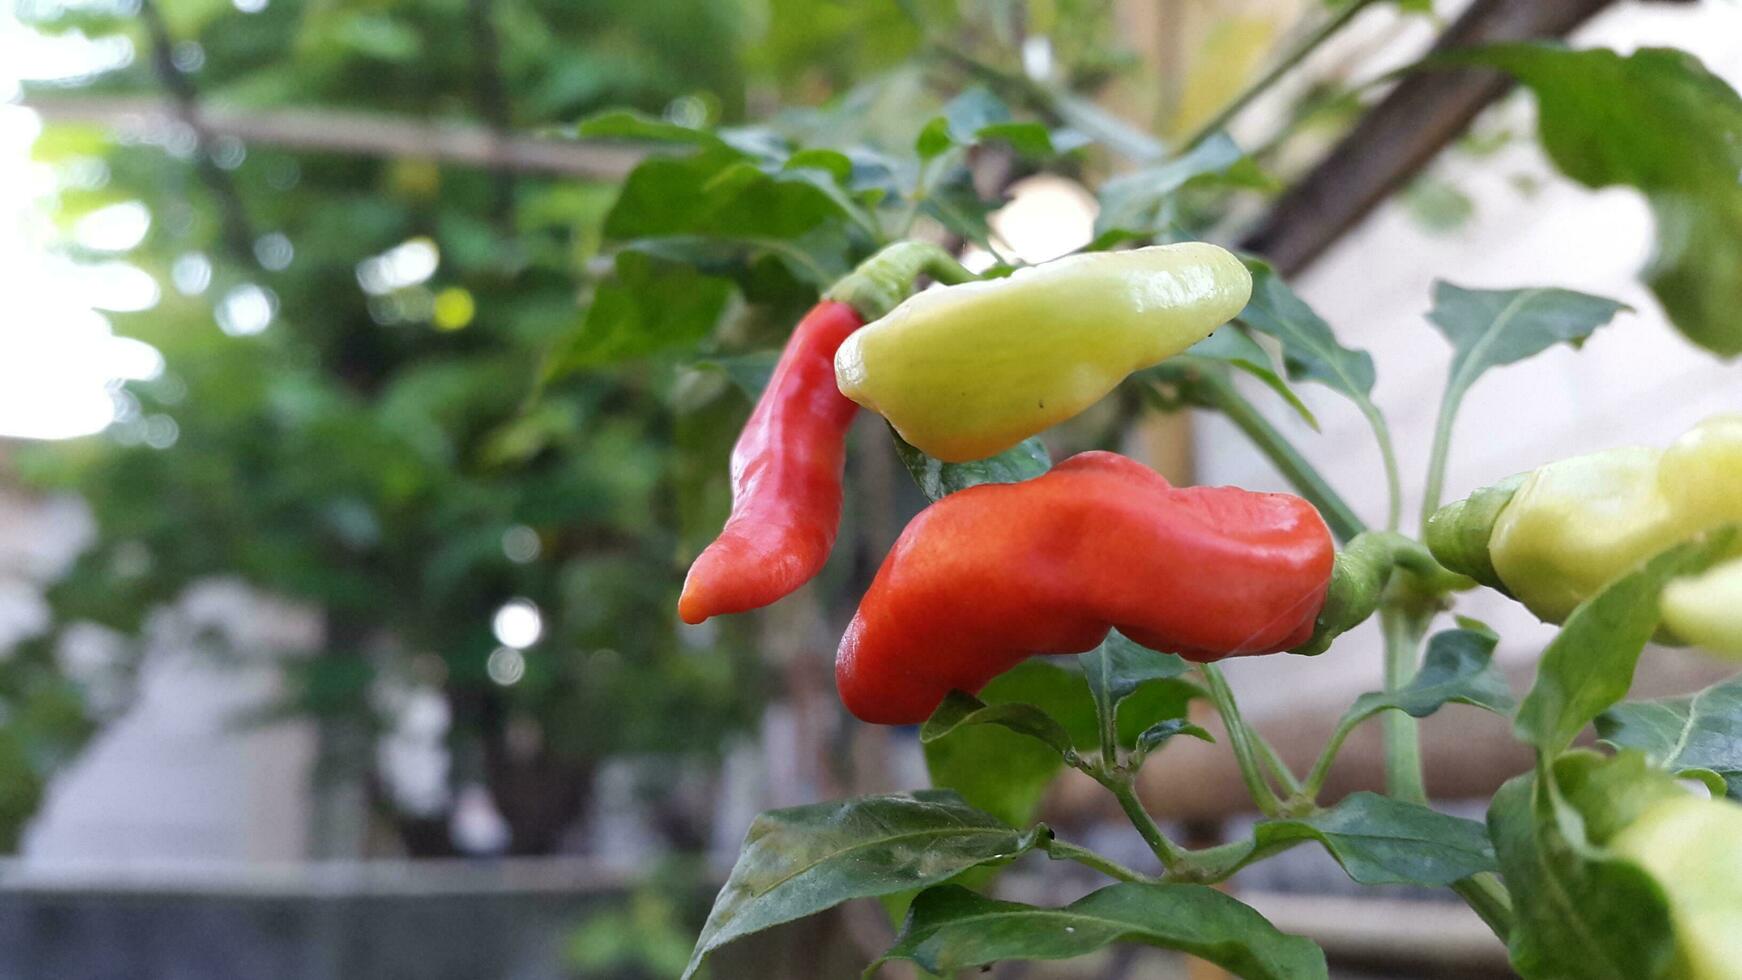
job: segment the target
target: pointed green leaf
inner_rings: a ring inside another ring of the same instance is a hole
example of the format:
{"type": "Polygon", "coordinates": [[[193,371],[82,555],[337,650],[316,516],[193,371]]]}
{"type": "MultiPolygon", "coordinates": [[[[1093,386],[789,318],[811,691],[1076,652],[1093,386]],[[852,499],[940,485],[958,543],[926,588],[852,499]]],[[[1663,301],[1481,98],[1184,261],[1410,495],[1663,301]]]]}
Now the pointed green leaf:
{"type": "Polygon", "coordinates": [[[1262,260],[1248,257],[1243,260],[1253,277],[1253,293],[1248,305],[1237,319],[1244,325],[1280,340],[1287,376],[1292,380],[1308,380],[1323,384],[1365,406],[1371,405],[1370,397],[1376,376],[1374,364],[1368,352],[1343,347],[1328,324],[1309,306],[1262,260]]]}
{"type": "Polygon", "coordinates": [[[1352,879],[1363,885],[1402,884],[1442,887],[1480,872],[1495,869],[1495,858],[1481,823],[1436,812],[1428,807],[1367,792],[1351,794],[1333,807],[1309,817],[1266,820],[1256,826],[1249,850],[1228,852],[1229,871],[1262,857],[1313,839],[1320,842],[1352,879]]]}
{"type": "Polygon", "coordinates": [[[1619,704],[1599,715],[1595,722],[1600,737],[1613,746],[1640,749],[1657,766],[1677,774],[1702,774],[1710,771],[1722,780],[1728,797],[1742,801],[1742,677],[1737,677],[1689,696],[1619,704]]]}
{"type": "Polygon", "coordinates": [[[1492,664],[1492,653],[1498,642],[1497,636],[1481,624],[1466,620],[1466,627],[1437,633],[1429,643],[1421,669],[1408,685],[1397,691],[1367,693],[1358,698],[1345,716],[1345,723],[1351,723],[1388,709],[1401,710],[1416,718],[1429,716],[1449,701],[1472,705],[1503,715],[1511,713],[1514,703],[1511,691],[1503,675],[1492,664]]]}
{"type": "Polygon", "coordinates": [[[1309,940],[1280,933],[1257,912],[1218,890],[1203,885],[1123,883],[1103,888],[1063,908],[1043,908],[986,898],[966,889],[947,885],[927,890],[915,900],[900,936],[879,963],[897,959],[911,960],[932,973],[947,975],[1004,960],[1056,960],[1081,956],[1116,942],[1137,942],[1196,955],[1248,980],[1310,980],[1327,976],[1324,953],[1309,940]]]}
{"type": "Polygon", "coordinates": [[[969,806],[954,792],[936,790],[872,796],[765,812],[754,820],[736,864],[714,904],[683,976],[692,977],[708,952],[734,939],[824,910],[851,899],[873,897],[941,882],[969,868],[1013,858],[1033,848],[1046,829],[1019,832],[969,806]]]}
{"type": "Polygon", "coordinates": [[[1598,328],[1610,322],[1617,312],[1629,308],[1617,301],[1564,289],[1542,287],[1505,290],[1469,290],[1441,281],[1434,285],[1433,306],[1427,317],[1453,345],[1454,355],[1444,396],[1443,419],[1452,418],[1465,393],[1486,370],[1529,358],[1561,342],[1577,346],[1598,328]]]}
{"type": "Polygon", "coordinates": [[[1071,737],[1058,722],[1035,705],[1023,703],[1007,703],[988,705],[977,698],[959,691],[951,691],[920,730],[921,744],[934,742],[965,726],[997,725],[1039,741],[1050,747],[1063,758],[1073,754],[1071,737]]]}
{"type": "Polygon", "coordinates": [[[1667,902],[1661,888],[1636,864],[1595,853],[1581,835],[1567,836],[1568,823],[1559,819],[1553,804],[1532,773],[1514,778],[1497,791],[1487,817],[1502,876],[1512,899],[1515,921],[1508,943],[1513,966],[1526,978],[1580,977],[1595,980],[1626,980],[1665,976],[1673,951],[1667,902]]]}

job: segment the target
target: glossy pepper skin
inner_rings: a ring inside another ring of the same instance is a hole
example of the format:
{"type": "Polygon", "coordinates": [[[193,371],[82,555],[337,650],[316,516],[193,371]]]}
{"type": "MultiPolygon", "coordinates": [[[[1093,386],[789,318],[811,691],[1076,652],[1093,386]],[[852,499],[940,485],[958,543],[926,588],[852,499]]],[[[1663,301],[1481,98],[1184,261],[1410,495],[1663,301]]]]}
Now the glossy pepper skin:
{"type": "Polygon", "coordinates": [[[683,622],[695,624],[717,615],[746,611],[773,603],[806,583],[825,563],[837,534],[841,511],[846,432],[858,408],[834,386],[833,359],[838,346],[863,323],[852,305],[826,299],[813,307],[795,328],[731,455],[732,513],[720,535],[692,564],[678,604],[683,622]]]}
{"type": "Polygon", "coordinates": [[[1607,842],[1610,849],[1642,867],[1656,879],[1668,898],[1676,943],[1676,959],[1668,975],[1687,980],[1742,980],[1742,807],[1729,801],[1680,796],[1656,802],[1607,842]]]}
{"type": "Polygon", "coordinates": [[[1078,455],[1031,481],[971,487],[935,502],[909,524],[883,563],[840,645],[836,665],[837,685],[847,709],[866,722],[898,724],[923,722],[952,688],[976,693],[986,682],[1032,654],[1070,654],[1091,650],[1115,626],[1136,642],[1201,662],[1295,648],[1311,638],[1332,570],[1335,546],[1319,513],[1301,498],[1222,487],[1174,488],[1154,471],[1116,453],[1092,452],[1078,455]]]}
{"type": "Polygon", "coordinates": [[[1715,653],[1742,660],[1742,558],[1721,563],[1700,574],[1672,581],[1663,591],[1660,601],[1663,626],[1678,639],[1715,653]]]}
{"type": "Polygon", "coordinates": [[[1090,407],[1133,371],[1150,367],[1201,340],[1240,312],[1251,295],[1251,275],[1233,254],[1207,243],[1180,243],[1119,252],[1080,254],[1018,271],[1004,279],[973,282],[916,294],[848,340],[836,355],[836,376],[841,393],[885,417],[905,440],[938,459],[955,463],[991,456],[1090,407]]]}
{"type": "Polygon", "coordinates": [[[1505,589],[1545,621],[1560,622],[1580,603],[1653,555],[1704,531],[1742,520],[1742,415],[1721,415],[1705,420],[1662,451],[1649,447],[1622,447],[1558,461],[1442,509],[1429,522],[1426,539],[1436,558],[1451,569],[1505,589]]]}

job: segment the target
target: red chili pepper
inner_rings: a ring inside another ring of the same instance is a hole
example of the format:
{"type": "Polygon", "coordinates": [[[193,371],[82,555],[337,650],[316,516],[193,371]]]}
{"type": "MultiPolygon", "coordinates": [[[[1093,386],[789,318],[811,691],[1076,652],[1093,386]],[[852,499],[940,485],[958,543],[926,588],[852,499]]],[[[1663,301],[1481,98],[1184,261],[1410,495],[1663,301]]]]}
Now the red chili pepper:
{"type": "Polygon", "coordinates": [[[731,455],[732,513],[719,537],[697,557],[689,572],[678,604],[683,622],[697,624],[712,616],[745,611],[773,603],[806,583],[825,563],[837,533],[841,510],[845,434],[859,407],[836,389],[834,352],[864,321],[850,304],[826,299],[811,309],[794,331],[731,455]]]}
{"type": "Polygon", "coordinates": [[[971,487],[935,502],[910,523],[887,556],[844,637],[836,661],[837,685],[850,712],[868,722],[898,724],[923,722],[952,688],[975,693],[988,681],[1032,654],[1081,653],[1096,647],[1113,626],[1140,644],[1200,662],[1291,649],[1309,640],[1332,573],[1335,547],[1325,522],[1309,503],[1293,495],[1252,492],[1232,487],[1175,488],[1149,468],[1114,453],[1082,453],[1029,482],[971,487]]]}

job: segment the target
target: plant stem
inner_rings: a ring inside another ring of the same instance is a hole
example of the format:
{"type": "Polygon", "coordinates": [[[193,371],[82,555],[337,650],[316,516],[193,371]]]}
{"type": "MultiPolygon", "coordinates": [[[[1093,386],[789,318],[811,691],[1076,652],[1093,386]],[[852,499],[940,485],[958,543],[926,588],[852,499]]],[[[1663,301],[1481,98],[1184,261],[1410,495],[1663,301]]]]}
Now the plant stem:
{"type": "Polygon", "coordinates": [[[1399,529],[1402,504],[1401,476],[1393,440],[1386,420],[1371,401],[1363,400],[1361,409],[1375,435],[1381,455],[1387,486],[1387,516],[1386,529],[1394,532],[1399,529]]]}
{"type": "Polygon", "coordinates": [[[1331,768],[1340,751],[1341,747],[1360,719],[1344,719],[1338,725],[1328,740],[1314,764],[1305,781],[1301,794],[1310,800],[1315,800],[1320,792],[1331,768]]]}
{"type": "Polygon", "coordinates": [[[1049,855],[1058,859],[1070,860],[1091,868],[1117,880],[1128,882],[1154,882],[1154,878],[1123,866],[1091,850],[1055,838],[1046,848],[1049,855]]]}
{"type": "MultiPolygon", "coordinates": [[[[1422,771],[1418,723],[1416,719],[1400,711],[1386,711],[1381,719],[1384,742],[1386,785],[1390,795],[1412,802],[1425,803],[1427,798],[1422,771]]],[[[1401,689],[1413,679],[1416,669],[1418,644],[1426,624],[1426,618],[1388,603],[1380,612],[1384,644],[1384,678],[1386,691],[1391,692],[1401,689]]]]}
{"type": "Polygon", "coordinates": [[[1346,542],[1367,528],[1348,504],[1324,478],[1274,426],[1240,393],[1223,373],[1218,371],[1202,371],[1193,376],[1193,390],[1203,402],[1228,417],[1272,463],[1298,492],[1318,509],[1335,535],[1346,542]]]}
{"type": "Polygon", "coordinates": [[[1495,875],[1487,871],[1452,884],[1452,890],[1465,900],[1468,904],[1499,938],[1508,940],[1514,921],[1514,917],[1508,893],[1495,875]]]}
{"type": "Polygon", "coordinates": [[[1135,793],[1131,779],[1127,776],[1100,777],[1100,781],[1116,798],[1129,819],[1165,869],[1170,870],[1177,866],[1184,856],[1183,850],[1166,837],[1150,815],[1143,808],[1135,793]]]}
{"type": "Polygon", "coordinates": [[[1281,785],[1283,791],[1291,797],[1300,795],[1302,785],[1288,765],[1283,761],[1273,746],[1257,730],[1249,730],[1251,736],[1269,770],[1281,785]]]}
{"type": "Polygon", "coordinates": [[[1256,98],[1271,87],[1321,45],[1344,28],[1374,0],[1350,0],[1346,7],[1284,54],[1266,73],[1250,85],[1188,138],[1180,152],[1187,152],[1224,128],[1256,98]]]}
{"type": "Polygon", "coordinates": [[[1198,667],[1208,686],[1212,700],[1223,721],[1242,776],[1253,799],[1261,812],[1267,816],[1276,816],[1280,811],[1279,801],[1260,767],[1251,732],[1241,716],[1231,690],[1220,670],[1213,664],[1202,664],[1198,667]]]}
{"type": "Polygon", "coordinates": [[[1421,520],[1423,528],[1441,504],[1448,461],[1453,422],[1459,400],[1448,390],[1442,400],[1436,422],[1424,492],[1421,520]]]}

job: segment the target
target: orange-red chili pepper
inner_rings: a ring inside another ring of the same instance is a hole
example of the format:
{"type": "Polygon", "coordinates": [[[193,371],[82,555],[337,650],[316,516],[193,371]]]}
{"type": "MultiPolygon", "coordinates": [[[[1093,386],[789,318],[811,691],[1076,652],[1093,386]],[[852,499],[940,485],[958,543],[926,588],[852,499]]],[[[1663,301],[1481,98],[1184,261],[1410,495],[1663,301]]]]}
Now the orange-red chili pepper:
{"type": "Polygon", "coordinates": [[[795,328],[731,455],[732,513],[720,535],[691,565],[679,602],[680,618],[693,625],[715,615],[740,612],[768,605],[800,587],[820,570],[832,548],[841,515],[845,433],[859,407],[836,389],[834,355],[845,338],[864,323],[849,304],[826,299],[813,307],[795,328]]]}
{"type": "Polygon", "coordinates": [[[1200,662],[1286,650],[1308,642],[1331,576],[1335,551],[1329,528],[1311,504],[1295,496],[1223,487],[1174,488],[1155,471],[1115,453],[1089,452],[1074,457],[1040,477],[1022,483],[974,486],[936,501],[909,524],[885,560],[840,644],[836,665],[837,685],[847,709],[867,722],[898,724],[923,722],[952,688],[976,693],[986,682],[1032,654],[1082,653],[1098,645],[1113,626],[1140,644],[1200,662]]]}

